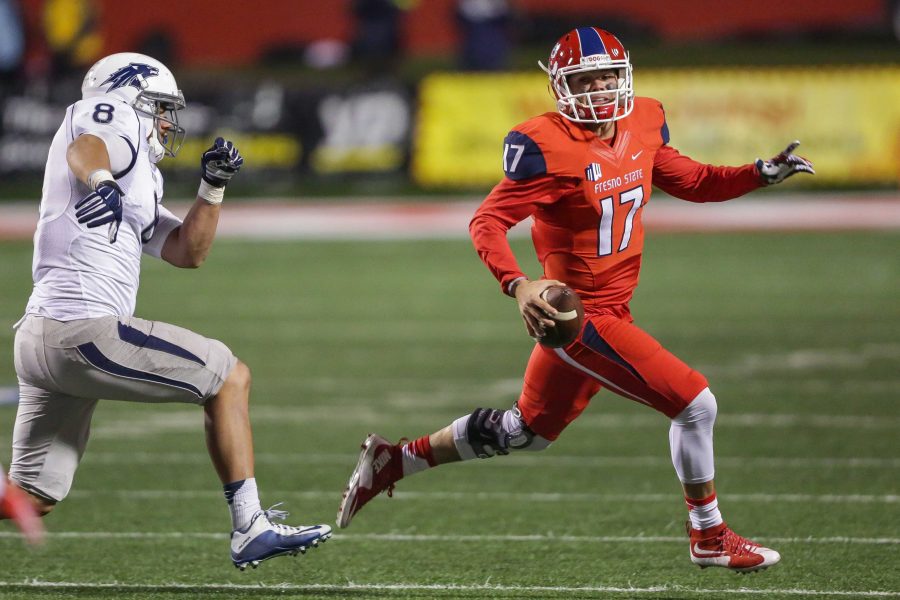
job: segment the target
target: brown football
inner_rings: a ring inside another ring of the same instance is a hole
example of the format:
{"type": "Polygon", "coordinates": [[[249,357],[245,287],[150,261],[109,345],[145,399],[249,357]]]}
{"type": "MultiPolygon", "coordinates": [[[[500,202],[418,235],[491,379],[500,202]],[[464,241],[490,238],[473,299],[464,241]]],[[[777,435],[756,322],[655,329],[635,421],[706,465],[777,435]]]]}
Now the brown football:
{"type": "Polygon", "coordinates": [[[584,307],[577,293],[567,286],[553,286],[546,289],[542,294],[543,299],[559,311],[553,318],[557,325],[545,329],[545,335],[538,338],[538,342],[546,347],[557,348],[568,346],[576,339],[581,329],[584,318],[584,307]]]}

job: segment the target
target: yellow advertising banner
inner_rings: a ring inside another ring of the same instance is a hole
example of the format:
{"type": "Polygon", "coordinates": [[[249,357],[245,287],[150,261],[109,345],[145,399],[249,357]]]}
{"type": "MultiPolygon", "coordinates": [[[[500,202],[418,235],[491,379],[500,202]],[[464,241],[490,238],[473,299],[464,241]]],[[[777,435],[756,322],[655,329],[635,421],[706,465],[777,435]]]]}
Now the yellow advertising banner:
{"type": "MultiPolygon", "coordinates": [[[[818,170],[815,178],[804,179],[802,185],[821,187],[838,184],[885,185],[900,184],[900,68],[814,68],[700,70],[638,70],[634,87],[638,95],[654,97],[664,104],[673,147],[690,157],[713,164],[738,165],[773,156],[796,138],[802,142],[798,153],[810,159],[818,170]]],[[[420,89],[420,104],[412,167],[415,180],[425,186],[490,186],[502,178],[501,158],[503,138],[513,126],[535,115],[556,109],[544,76],[511,74],[436,74],[424,79],[420,89]]]]}

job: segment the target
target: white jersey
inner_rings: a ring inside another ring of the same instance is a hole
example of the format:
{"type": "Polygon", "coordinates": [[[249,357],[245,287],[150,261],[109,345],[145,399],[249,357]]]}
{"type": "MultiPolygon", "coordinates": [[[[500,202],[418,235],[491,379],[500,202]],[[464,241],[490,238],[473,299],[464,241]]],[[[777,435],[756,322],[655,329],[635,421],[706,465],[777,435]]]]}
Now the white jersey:
{"type": "Polygon", "coordinates": [[[182,222],[159,204],[163,194],[163,180],[160,172],[150,160],[148,138],[152,124],[151,119],[142,117],[129,105],[113,95],[102,95],[79,101],[68,107],[65,118],[51,144],[44,179],[39,220],[34,238],[33,276],[34,287],[25,312],[64,321],[110,315],[129,316],[134,313],[138,288],[142,252],[159,257],[165,237],[182,222]],[[115,243],[108,242],[108,225],[90,229],[76,221],[74,205],[91,192],[86,185],[78,181],[68,166],[66,155],[68,146],[81,134],[91,134],[103,139],[109,152],[113,174],[123,193],[123,218],[115,243]]]}

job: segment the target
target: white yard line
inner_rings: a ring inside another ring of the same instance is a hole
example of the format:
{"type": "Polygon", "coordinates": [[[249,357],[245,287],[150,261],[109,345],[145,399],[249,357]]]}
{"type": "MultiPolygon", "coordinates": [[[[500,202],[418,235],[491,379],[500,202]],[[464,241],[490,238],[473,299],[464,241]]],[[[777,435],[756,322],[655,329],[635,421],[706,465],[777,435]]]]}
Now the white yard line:
{"type": "MultiPolygon", "coordinates": [[[[727,502],[774,503],[870,504],[900,504],[900,495],[890,495],[852,494],[848,495],[826,494],[777,494],[727,494],[727,502]]],[[[618,494],[550,492],[518,492],[514,495],[518,501],[539,502],[616,502],[671,503],[679,501],[677,494],[618,494]]],[[[82,489],[72,491],[70,496],[87,498],[101,496],[137,500],[175,500],[211,498],[221,498],[222,493],[218,490],[145,489],[141,490],[98,490],[82,489]]],[[[509,492],[467,492],[445,491],[418,492],[413,491],[394,491],[393,500],[464,501],[504,501],[509,499],[509,492]]],[[[283,497],[317,499],[334,498],[336,494],[334,490],[276,490],[266,492],[271,497],[283,497]]]]}
{"type": "MultiPolygon", "coordinates": [[[[375,427],[388,421],[426,427],[440,423],[446,411],[434,413],[392,409],[388,406],[369,405],[342,405],[339,411],[332,405],[281,406],[253,406],[250,414],[254,426],[261,427],[298,424],[338,422],[344,425],[350,423],[375,427]]],[[[900,429],[900,418],[887,416],[748,413],[731,413],[724,411],[717,419],[717,428],[760,428],[764,429],[801,427],[805,429],[842,429],[879,431],[900,429]]],[[[133,439],[137,437],[148,437],[168,432],[187,431],[202,431],[202,410],[161,407],[143,415],[138,421],[132,417],[106,417],[98,415],[92,428],[92,439],[133,439]]],[[[630,414],[603,413],[602,409],[581,416],[578,420],[579,427],[595,429],[651,428],[663,430],[669,425],[665,417],[652,411],[630,414]]]]}
{"type": "MultiPolygon", "coordinates": [[[[483,461],[478,463],[481,468],[495,467],[502,468],[522,468],[545,467],[550,468],[573,467],[577,468],[602,467],[650,468],[671,467],[671,460],[665,453],[658,456],[571,456],[542,453],[536,456],[520,454],[494,461],[483,461]]],[[[737,456],[737,457],[716,457],[716,466],[812,469],[827,468],[868,468],[885,469],[900,468],[900,458],[842,457],[801,457],[737,456]]],[[[88,451],[83,462],[87,464],[158,464],[162,465],[195,464],[208,464],[210,460],[208,454],[203,452],[186,453],[170,452],[163,453],[145,452],[122,453],[118,452],[92,452],[88,451]]],[[[341,465],[351,467],[357,461],[358,453],[336,454],[312,453],[255,453],[255,463],[263,464],[341,465]]]]}
{"type": "Polygon", "coordinates": [[[746,354],[729,363],[698,365],[698,370],[712,376],[729,376],[745,378],[764,373],[804,372],[820,370],[828,371],[837,370],[862,370],[867,368],[873,363],[881,361],[897,362],[900,358],[900,344],[884,343],[880,344],[864,344],[857,348],[815,348],[797,349],[782,353],[760,354],[746,354]]]}
{"type": "Polygon", "coordinates": [[[338,585],[322,584],[297,584],[285,583],[272,585],[223,583],[219,584],[196,584],[184,583],[150,584],[110,582],[80,582],[25,580],[21,582],[12,581],[0,582],[0,587],[15,589],[116,589],[155,592],[254,591],[284,592],[288,591],[329,592],[354,591],[490,592],[509,593],[590,593],[615,594],[647,594],[672,593],[707,595],[716,594],[739,595],[773,595],[851,597],[900,597],[900,592],[873,590],[817,590],[794,588],[762,588],[758,589],[740,588],[692,588],[684,586],[668,585],[644,587],[586,586],[540,586],[487,584],[429,584],[403,583],[367,584],[350,582],[338,585]]]}
{"type": "MultiPolygon", "coordinates": [[[[336,532],[333,539],[352,542],[373,541],[400,542],[457,542],[461,543],[478,542],[524,542],[612,544],[625,543],[683,543],[688,539],[684,536],[587,536],[542,534],[520,535],[464,535],[379,533],[359,534],[336,532]]],[[[156,532],[52,531],[47,533],[49,538],[70,539],[118,539],[141,540],[197,539],[229,539],[228,532],[156,532]]],[[[775,544],[809,544],[896,545],[900,544],[900,538],[870,538],[837,536],[825,537],[776,537],[754,536],[758,541],[775,544]]],[[[0,531],[0,538],[18,538],[21,534],[11,531],[0,531]]]]}

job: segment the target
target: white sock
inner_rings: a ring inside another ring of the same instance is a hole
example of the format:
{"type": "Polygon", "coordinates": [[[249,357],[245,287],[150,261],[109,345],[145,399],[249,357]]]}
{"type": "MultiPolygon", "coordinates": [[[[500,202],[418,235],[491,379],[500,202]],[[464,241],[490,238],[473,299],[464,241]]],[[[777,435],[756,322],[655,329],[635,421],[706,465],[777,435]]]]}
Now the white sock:
{"type": "Polygon", "coordinates": [[[689,509],[689,516],[691,523],[693,529],[703,530],[721,524],[723,520],[718,507],[717,498],[715,492],[712,495],[704,499],[700,500],[685,498],[687,504],[689,509]]]}
{"type": "Polygon", "coordinates": [[[249,525],[254,515],[262,510],[259,498],[255,478],[249,478],[239,482],[230,483],[225,486],[225,495],[229,505],[234,530],[243,530],[249,525]]]}

